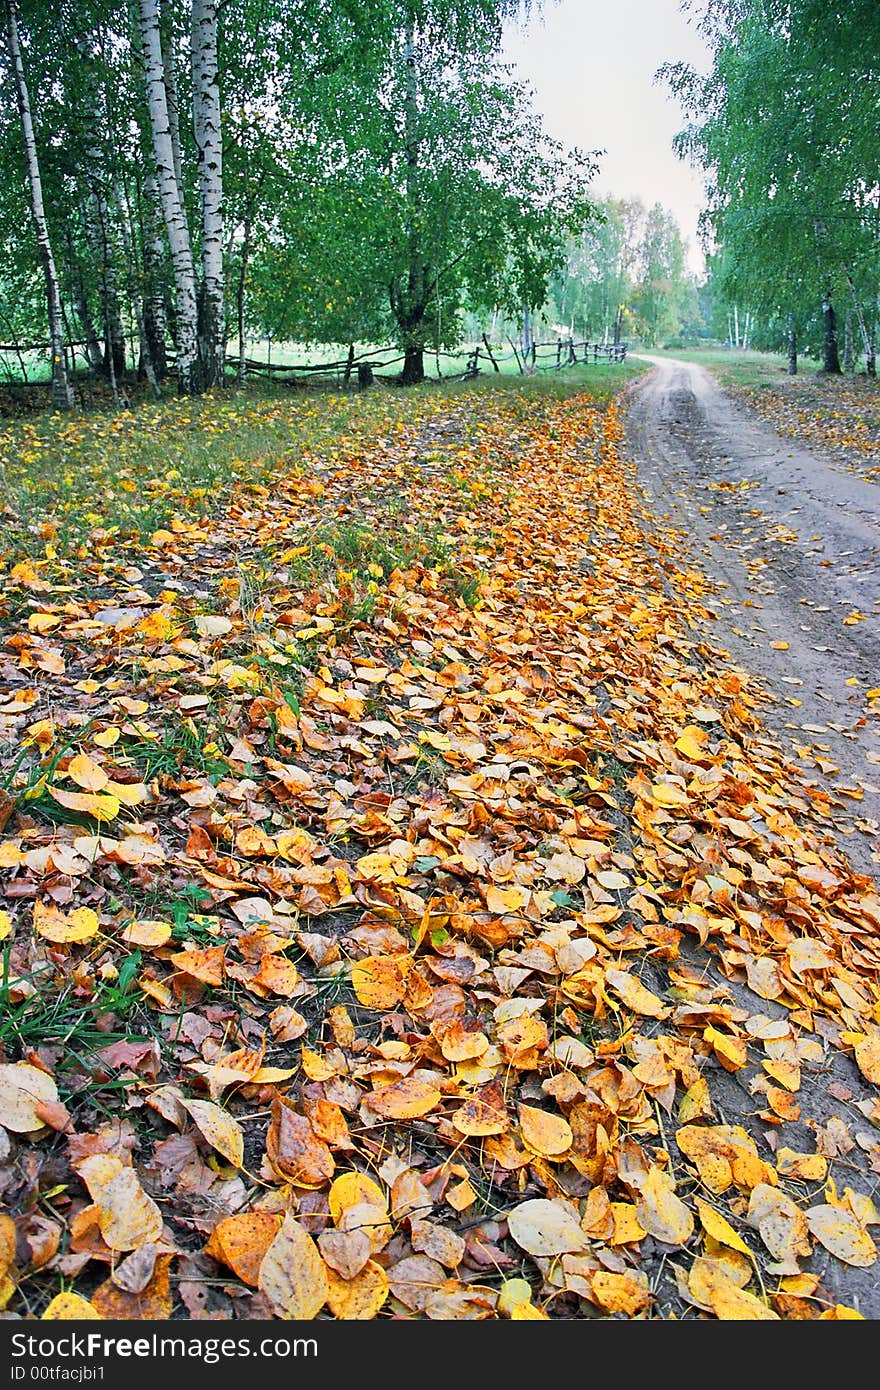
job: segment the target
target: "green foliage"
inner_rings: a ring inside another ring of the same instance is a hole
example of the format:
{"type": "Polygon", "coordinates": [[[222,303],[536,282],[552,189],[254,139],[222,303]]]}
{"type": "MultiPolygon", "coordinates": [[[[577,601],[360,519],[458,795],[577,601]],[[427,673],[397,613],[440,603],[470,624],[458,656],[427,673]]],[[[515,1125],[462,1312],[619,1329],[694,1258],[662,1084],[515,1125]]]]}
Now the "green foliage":
{"type": "Polygon", "coordinates": [[[818,309],[823,298],[849,304],[873,340],[878,302],[878,238],[880,234],[880,188],[876,173],[880,117],[873,93],[880,68],[880,14],[864,0],[830,8],[816,0],[729,0],[723,4],[702,5],[702,27],[713,49],[713,68],[705,79],[681,64],[662,70],[683,104],[690,123],[678,138],[678,149],[706,171],[708,202],[703,225],[718,247],[712,281],[727,303],[747,306],[762,316],[766,343],[779,346],[790,316],[796,332],[815,348],[822,336],[818,309]]]}

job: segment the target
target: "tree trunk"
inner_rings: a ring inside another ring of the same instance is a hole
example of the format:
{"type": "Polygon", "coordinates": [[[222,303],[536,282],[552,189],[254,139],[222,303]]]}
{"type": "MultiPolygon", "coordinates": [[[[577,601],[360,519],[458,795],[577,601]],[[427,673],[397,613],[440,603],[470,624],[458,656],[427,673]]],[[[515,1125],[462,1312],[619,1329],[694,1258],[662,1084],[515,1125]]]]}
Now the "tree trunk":
{"type": "Polygon", "coordinates": [[[423,382],[425,378],[424,365],[424,346],[412,341],[405,345],[405,354],[403,370],[401,376],[401,382],[405,385],[414,385],[423,382]]]}
{"type": "Polygon", "coordinates": [[[787,320],[788,369],[788,374],[793,376],[797,374],[798,366],[798,354],[797,339],[794,314],[789,312],[787,320]]]}
{"type": "Polygon", "coordinates": [[[854,347],[852,325],[852,311],[848,308],[845,314],[844,338],[843,370],[846,375],[852,374],[854,369],[854,347]]]}
{"type": "Polygon", "coordinates": [[[171,145],[175,177],[179,188],[183,189],[183,180],[180,129],[180,105],[178,91],[173,29],[173,9],[168,0],[158,0],[160,33],[160,42],[162,53],[162,78],[165,91],[168,116],[168,128],[171,145]]]}
{"type": "Polygon", "coordinates": [[[241,252],[241,259],[237,290],[238,363],[237,378],[239,387],[244,387],[246,382],[245,318],[244,313],[246,280],[250,249],[251,227],[250,212],[245,219],[241,252]]]}
{"type": "Polygon", "coordinates": [[[72,289],[74,301],[84,336],[87,361],[90,369],[97,374],[102,373],[104,369],[104,361],[103,352],[88,300],[88,296],[83,277],[81,265],[77,256],[69,224],[65,221],[65,234],[69,283],[72,289]]]}
{"type": "Polygon", "coordinates": [[[176,172],[164,71],[157,0],[140,0],[140,15],[145,79],[152,140],[160,199],[170,247],[175,283],[175,311],[177,335],[177,366],[178,384],[181,394],[197,394],[204,386],[198,349],[196,281],[193,256],[181,185],[176,172]]]}
{"type": "Polygon", "coordinates": [[[127,274],[129,296],[136,316],[140,362],[154,397],[159,400],[161,394],[156,374],[136,280],[136,268],[133,241],[131,233],[130,211],[127,196],[124,202],[121,196],[118,181],[114,178],[112,186],[114,201],[117,208],[122,235],[127,274]]]}
{"type": "Polygon", "coordinates": [[[841,367],[839,357],[837,320],[831,297],[831,291],[827,291],[822,304],[824,331],[824,342],[823,373],[841,375],[841,367]]]}
{"type": "Polygon", "coordinates": [[[622,322],[623,304],[618,304],[614,323],[613,342],[615,347],[619,346],[621,342],[622,322]]]}
{"type": "Polygon", "coordinates": [[[58,277],[44,209],[41,178],[29,99],[22,59],[14,4],[14,0],[5,0],[8,48],[13,72],[27,168],[32,217],[45,279],[51,351],[51,400],[55,409],[72,409],[73,394],[68,378],[64,354],[63,323],[58,277]]]}
{"type": "Polygon", "coordinates": [[[411,7],[407,16],[403,58],[403,92],[405,183],[407,214],[407,275],[405,292],[392,291],[392,303],[403,340],[404,360],[401,382],[405,385],[417,384],[424,380],[424,317],[427,306],[426,284],[427,280],[419,226],[419,117],[415,19],[411,7]]]}
{"type": "Polygon", "coordinates": [[[534,364],[534,344],[529,306],[525,305],[523,311],[523,322],[521,343],[524,372],[529,370],[529,363],[534,364]]]}
{"type": "Polygon", "coordinates": [[[873,336],[869,334],[859,299],[851,276],[847,271],[847,279],[852,295],[856,315],[866,355],[866,372],[869,377],[876,377],[876,357],[873,336]]]}
{"type": "Polygon", "coordinates": [[[164,289],[165,245],[162,233],[162,213],[156,176],[149,172],[144,180],[142,203],[142,241],[144,268],[143,318],[145,334],[157,382],[163,380],[167,375],[165,293],[164,289]]]}
{"type": "Polygon", "coordinates": [[[202,313],[199,327],[200,349],[206,386],[221,385],[223,380],[225,333],[224,322],[222,146],[219,74],[217,48],[217,0],[192,0],[191,44],[193,84],[193,125],[197,149],[202,218],[202,313]]]}

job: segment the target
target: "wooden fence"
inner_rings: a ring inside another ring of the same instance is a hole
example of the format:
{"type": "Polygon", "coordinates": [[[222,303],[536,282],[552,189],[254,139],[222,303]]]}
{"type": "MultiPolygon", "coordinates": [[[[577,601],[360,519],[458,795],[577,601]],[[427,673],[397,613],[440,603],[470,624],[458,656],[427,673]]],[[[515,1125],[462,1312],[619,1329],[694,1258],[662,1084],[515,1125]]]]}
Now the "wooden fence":
{"type": "MultiPolygon", "coordinates": [[[[508,339],[509,351],[501,344],[492,345],[484,334],[481,341],[458,353],[425,349],[425,357],[436,365],[438,376],[443,377],[441,361],[459,364],[465,356],[466,367],[447,372],[448,379],[469,379],[486,371],[501,372],[503,367],[515,361],[518,372],[525,375],[561,370],[574,365],[625,362],[628,348],[626,343],[598,343],[561,337],[543,342],[533,342],[525,352],[513,339],[508,339]]],[[[353,346],[345,358],[324,363],[306,364],[272,363],[270,343],[268,360],[245,358],[247,374],[275,379],[295,378],[298,374],[336,379],[337,385],[348,385],[354,379],[362,385],[404,363],[403,354],[395,347],[373,349],[356,355],[353,346]]],[[[48,350],[49,343],[37,342],[25,344],[0,344],[0,355],[48,350]]],[[[77,348],[85,349],[85,342],[72,340],[65,345],[73,356],[77,348]]],[[[233,372],[239,368],[238,354],[227,357],[227,367],[233,372]]],[[[168,366],[173,371],[174,353],[172,348],[168,353],[168,366]]]]}

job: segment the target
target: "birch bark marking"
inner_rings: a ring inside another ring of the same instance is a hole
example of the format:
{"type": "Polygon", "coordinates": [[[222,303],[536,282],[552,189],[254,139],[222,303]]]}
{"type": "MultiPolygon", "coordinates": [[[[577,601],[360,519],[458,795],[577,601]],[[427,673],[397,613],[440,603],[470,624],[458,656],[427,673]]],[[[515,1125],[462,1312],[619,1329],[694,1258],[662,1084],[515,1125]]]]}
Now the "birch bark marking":
{"type": "Polygon", "coordinates": [[[201,367],[198,350],[196,281],[191,243],[181,188],[176,173],[165,82],[157,0],[140,0],[140,16],[146,90],[160,200],[167,231],[175,282],[177,330],[177,369],[179,390],[183,394],[196,394],[201,388],[201,367]]]}
{"type": "Polygon", "coordinates": [[[51,398],[55,409],[72,409],[73,393],[67,375],[64,352],[63,322],[58,277],[44,207],[40,172],[28,92],[23,65],[14,5],[14,0],[5,0],[8,48],[13,70],[28,176],[32,216],[45,278],[52,361],[51,366],[51,398]]]}
{"type": "Polygon", "coordinates": [[[203,300],[199,327],[200,345],[207,386],[222,384],[225,336],[224,321],[222,143],[217,34],[217,0],[192,0],[191,44],[193,84],[193,126],[197,150],[202,219],[202,246],[203,300]]]}

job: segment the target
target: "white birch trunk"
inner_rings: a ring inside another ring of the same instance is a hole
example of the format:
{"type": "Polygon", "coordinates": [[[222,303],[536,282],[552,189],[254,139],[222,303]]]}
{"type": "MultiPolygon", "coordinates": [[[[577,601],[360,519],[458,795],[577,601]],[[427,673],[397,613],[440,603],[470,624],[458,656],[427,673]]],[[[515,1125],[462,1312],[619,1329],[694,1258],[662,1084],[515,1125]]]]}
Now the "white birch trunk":
{"type": "Polygon", "coordinates": [[[144,289],[143,312],[145,328],[150,347],[150,354],[157,379],[162,380],[167,374],[165,338],[166,329],[165,299],[163,286],[165,258],[165,242],[162,230],[163,220],[157,180],[154,173],[148,172],[143,183],[142,238],[144,269],[144,289]]]}
{"type": "Polygon", "coordinates": [[[130,222],[130,211],[127,198],[121,197],[118,179],[114,176],[112,185],[114,201],[118,211],[126,262],[129,295],[136,317],[141,361],[145,375],[155,398],[159,399],[161,395],[152,358],[151,345],[146,330],[137,283],[135,254],[130,222]]]}
{"type": "Polygon", "coordinates": [[[225,347],[223,245],[222,135],[217,42],[217,0],[192,0],[191,42],[193,95],[193,125],[197,150],[202,219],[202,255],[203,295],[200,328],[200,344],[207,385],[222,384],[225,347]]]}
{"type": "Polygon", "coordinates": [[[14,5],[14,0],[6,0],[7,39],[15,83],[28,175],[32,216],[46,283],[47,300],[51,353],[51,392],[53,408],[72,409],[73,394],[67,375],[64,352],[63,323],[58,277],[44,209],[41,179],[28,92],[23,65],[14,5]]]}
{"type": "Polygon", "coordinates": [[[164,73],[157,0],[140,0],[140,14],[145,80],[155,163],[161,204],[167,232],[174,274],[177,324],[177,371],[179,388],[182,393],[195,395],[202,387],[198,348],[196,281],[193,256],[181,185],[176,173],[164,73]]]}

